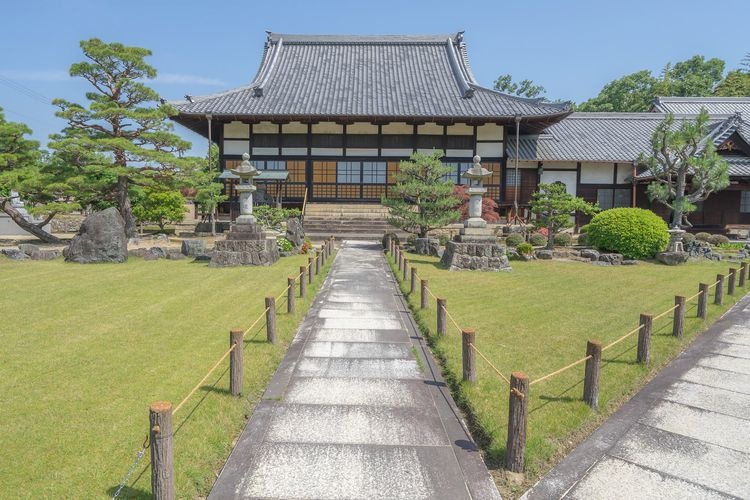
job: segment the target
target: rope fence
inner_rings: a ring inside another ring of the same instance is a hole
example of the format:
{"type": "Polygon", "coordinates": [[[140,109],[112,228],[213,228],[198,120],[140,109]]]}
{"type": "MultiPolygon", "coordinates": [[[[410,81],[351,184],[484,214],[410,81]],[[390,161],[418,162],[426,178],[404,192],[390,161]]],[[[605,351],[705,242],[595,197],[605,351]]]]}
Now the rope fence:
{"type": "MultiPolygon", "coordinates": [[[[244,338],[265,318],[268,343],[276,344],[276,315],[277,303],[286,296],[289,302],[294,296],[293,292],[296,282],[300,282],[300,298],[305,296],[306,285],[305,274],[309,275],[309,282],[312,283],[313,271],[316,277],[335,249],[334,238],[330,237],[318,250],[314,259],[309,258],[307,266],[299,266],[300,273],[293,277],[289,276],[286,288],[276,297],[265,297],[265,308],[246,330],[230,330],[230,346],[199,381],[176,406],[172,407],[172,403],[164,401],[152,403],[149,409],[150,432],[136,458],[119,484],[112,498],[116,498],[126,486],[134,470],[144,455],[147,448],[151,448],[151,477],[152,495],[156,498],[175,498],[174,482],[172,438],[174,434],[172,430],[172,419],[188,402],[223,362],[229,357],[229,393],[234,396],[241,395],[244,375],[243,364],[244,338]]],[[[294,313],[293,305],[288,304],[287,313],[294,313]]],[[[146,471],[144,469],[136,480],[146,471]]]]}
{"type": "MultiPolygon", "coordinates": [[[[588,340],[585,356],[569,364],[531,381],[523,372],[513,372],[508,379],[476,345],[474,329],[462,327],[447,309],[446,299],[437,297],[429,287],[428,280],[420,277],[415,267],[411,268],[411,293],[416,294],[416,281],[421,282],[420,299],[421,310],[428,309],[428,294],[437,302],[437,335],[441,336],[446,334],[446,317],[462,335],[462,361],[463,381],[470,383],[476,382],[475,353],[510,387],[509,399],[508,440],[506,450],[506,467],[513,472],[523,472],[529,392],[530,387],[553,378],[573,368],[585,364],[583,399],[593,410],[598,408],[602,353],[637,334],[638,339],[636,359],[638,363],[647,364],[650,360],[651,341],[654,322],[672,316],[672,336],[680,340],[683,336],[686,312],[696,310],[696,317],[704,320],[708,318],[708,299],[710,289],[714,289],[714,305],[722,305],[726,287],[728,295],[734,295],[738,278],[740,287],[744,287],[749,276],[748,263],[742,262],[739,269],[730,268],[728,275],[718,274],[715,282],[708,284],[700,283],[698,292],[689,297],[674,296],[675,305],[655,315],[640,313],[639,326],[604,346],[597,340],[588,340]],[[691,303],[697,299],[697,304],[691,303]]],[[[398,281],[403,273],[403,282],[407,280],[407,267],[410,261],[404,257],[404,251],[391,239],[387,252],[399,271],[393,273],[398,281]]],[[[668,323],[656,329],[657,334],[667,328],[668,323]]]]}

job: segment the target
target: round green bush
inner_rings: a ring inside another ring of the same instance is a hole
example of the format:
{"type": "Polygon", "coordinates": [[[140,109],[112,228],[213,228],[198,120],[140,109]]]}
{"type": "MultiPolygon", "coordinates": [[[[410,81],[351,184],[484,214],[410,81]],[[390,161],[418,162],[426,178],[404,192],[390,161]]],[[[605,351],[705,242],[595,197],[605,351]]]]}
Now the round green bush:
{"type": "Polygon", "coordinates": [[[704,232],[700,232],[695,234],[695,238],[699,241],[705,242],[709,242],[708,241],[711,235],[708,233],[704,232]]]}
{"type": "Polygon", "coordinates": [[[588,233],[581,233],[580,235],[579,233],[577,240],[577,244],[581,246],[587,246],[589,238],[588,237],[588,233]]]}
{"type": "Polygon", "coordinates": [[[682,240],[684,244],[687,244],[693,242],[696,238],[695,234],[690,233],[686,233],[682,235],[682,240]]]}
{"type": "Polygon", "coordinates": [[[525,242],[523,242],[516,247],[516,249],[519,254],[528,255],[532,254],[534,250],[533,246],[529,243],[525,242]]]}
{"type": "Polygon", "coordinates": [[[587,233],[589,228],[589,224],[584,224],[586,225],[581,226],[579,230],[580,235],[581,234],[585,234],[587,233]]]}
{"type": "Polygon", "coordinates": [[[639,208],[616,208],[601,212],[593,217],[587,232],[590,244],[601,250],[620,253],[627,258],[634,259],[641,259],[652,258],[656,253],[664,251],[669,241],[668,227],[664,220],[651,211],[639,208]]]}
{"type": "Polygon", "coordinates": [[[529,239],[529,243],[533,246],[545,246],[547,243],[547,237],[540,233],[534,233],[530,235],[529,239]]]}
{"type": "Polygon", "coordinates": [[[512,233],[506,237],[505,242],[508,247],[516,247],[525,241],[522,235],[517,233],[512,233]]]}
{"type": "Polygon", "coordinates": [[[554,236],[553,242],[555,246],[565,247],[572,245],[572,235],[569,233],[559,233],[554,236]]]}
{"type": "Polygon", "coordinates": [[[729,238],[723,235],[719,234],[713,234],[708,238],[708,242],[712,245],[716,246],[729,243],[729,238]]]}

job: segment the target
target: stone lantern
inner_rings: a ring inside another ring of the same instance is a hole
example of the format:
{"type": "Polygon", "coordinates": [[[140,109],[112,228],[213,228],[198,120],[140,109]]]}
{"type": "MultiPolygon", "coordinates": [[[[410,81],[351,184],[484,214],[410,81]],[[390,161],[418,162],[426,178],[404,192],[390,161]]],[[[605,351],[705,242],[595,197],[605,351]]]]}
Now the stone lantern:
{"type": "Polygon", "coordinates": [[[236,220],[236,224],[251,224],[256,222],[256,218],[252,215],[253,207],[253,197],[252,193],[256,191],[256,187],[253,183],[253,178],[261,173],[250,163],[250,156],[247,152],[242,155],[243,160],[237,168],[229,170],[240,179],[235,188],[239,195],[240,215],[236,220]]]}
{"type": "Polygon", "coordinates": [[[454,240],[446,243],[446,248],[441,259],[442,264],[452,270],[480,270],[487,271],[510,270],[504,248],[498,244],[497,238],[482,217],[482,199],[487,190],[484,186],[484,182],[491,177],[492,172],[482,167],[480,156],[474,156],[472,167],[463,173],[462,177],[468,180],[469,208],[469,218],[464,222],[464,226],[454,240]]]}

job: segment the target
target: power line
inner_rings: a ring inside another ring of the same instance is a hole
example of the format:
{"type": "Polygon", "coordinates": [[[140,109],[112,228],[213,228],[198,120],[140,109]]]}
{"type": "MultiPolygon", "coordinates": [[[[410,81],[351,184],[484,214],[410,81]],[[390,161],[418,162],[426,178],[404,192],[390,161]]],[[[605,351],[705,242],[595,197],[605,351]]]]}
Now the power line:
{"type": "Polygon", "coordinates": [[[45,104],[51,104],[52,100],[46,96],[20,83],[0,74],[0,84],[1,84],[26,96],[32,99],[45,104]]]}

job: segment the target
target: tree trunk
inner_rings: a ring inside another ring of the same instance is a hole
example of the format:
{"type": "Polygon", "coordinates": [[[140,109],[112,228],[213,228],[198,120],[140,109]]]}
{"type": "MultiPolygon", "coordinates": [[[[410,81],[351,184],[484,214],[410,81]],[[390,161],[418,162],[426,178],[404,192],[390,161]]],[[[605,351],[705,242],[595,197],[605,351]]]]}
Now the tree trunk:
{"type": "Polygon", "coordinates": [[[211,234],[212,236],[216,236],[216,215],[218,208],[216,207],[215,206],[210,215],[211,230],[211,234]]]}
{"type": "Polygon", "coordinates": [[[676,179],[675,192],[676,195],[673,204],[672,223],[670,227],[682,228],[684,195],[686,184],[686,172],[679,172],[676,179]]]}
{"type": "Polygon", "coordinates": [[[21,213],[7,201],[0,202],[0,208],[20,227],[29,233],[35,236],[44,242],[58,244],[63,242],[59,238],[45,231],[39,226],[26,220],[21,213]]]}
{"type": "Polygon", "coordinates": [[[126,237],[131,238],[135,236],[135,218],[132,212],[131,202],[129,197],[128,188],[129,183],[127,176],[118,176],[117,189],[117,198],[119,207],[119,211],[124,221],[125,231],[126,237]]]}
{"type": "Polygon", "coordinates": [[[551,250],[554,248],[554,229],[552,225],[548,225],[547,230],[548,228],[548,232],[546,249],[551,250]]]}

